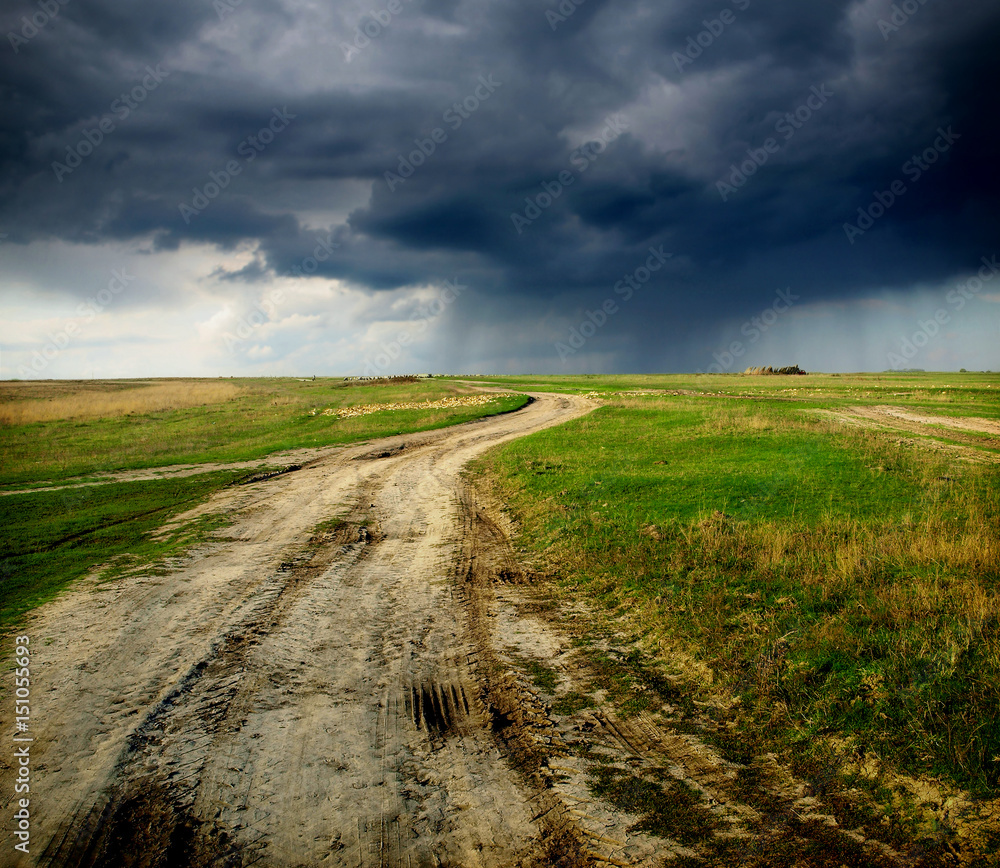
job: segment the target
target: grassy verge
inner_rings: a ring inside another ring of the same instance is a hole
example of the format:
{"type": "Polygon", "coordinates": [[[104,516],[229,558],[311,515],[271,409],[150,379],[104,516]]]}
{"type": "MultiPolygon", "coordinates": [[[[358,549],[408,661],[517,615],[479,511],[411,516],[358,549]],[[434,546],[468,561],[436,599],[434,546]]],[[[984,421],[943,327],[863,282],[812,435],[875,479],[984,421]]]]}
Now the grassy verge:
{"type": "Polygon", "coordinates": [[[584,593],[628,626],[649,658],[696,691],[725,698],[727,717],[736,716],[739,735],[725,746],[745,758],[776,749],[807,777],[835,753],[839,769],[884,765],[911,775],[937,775],[977,794],[997,796],[1000,772],[1000,482],[996,466],[966,463],[919,448],[901,446],[893,434],[850,428],[800,411],[798,403],[771,399],[736,401],[682,395],[658,398],[617,398],[588,417],[503,446],[479,464],[507,499],[523,527],[522,541],[568,593],[584,593]]]}
{"type": "Polygon", "coordinates": [[[110,484],[0,497],[0,521],[6,530],[0,542],[0,636],[16,628],[18,621],[32,608],[56,596],[62,589],[103,563],[105,578],[117,577],[136,567],[159,563],[183,551],[225,520],[218,516],[184,525],[161,537],[151,535],[174,516],[205,499],[211,492],[239,477],[235,473],[212,473],[180,479],[110,484]]]}

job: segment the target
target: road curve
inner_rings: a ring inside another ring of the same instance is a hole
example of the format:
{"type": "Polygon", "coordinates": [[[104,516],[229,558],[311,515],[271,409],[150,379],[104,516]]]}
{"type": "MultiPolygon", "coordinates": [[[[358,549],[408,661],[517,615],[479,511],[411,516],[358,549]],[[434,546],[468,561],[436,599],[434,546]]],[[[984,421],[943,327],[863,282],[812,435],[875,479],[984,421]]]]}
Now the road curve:
{"type": "MultiPolygon", "coordinates": [[[[537,395],[528,408],[446,429],[331,450],[295,472],[219,493],[202,511],[226,511],[233,522],[222,534],[161,574],[102,584],[85,581],[35,613],[19,632],[30,635],[32,652],[31,856],[14,855],[16,865],[490,866],[528,864],[539,834],[523,784],[502,760],[472,672],[478,648],[466,628],[453,577],[461,543],[458,494],[460,470],[469,460],[496,444],[581,416],[593,405],[576,396],[537,395]],[[314,528],[336,516],[342,521],[316,534],[314,528]]],[[[14,809],[14,763],[0,757],[0,788],[7,817],[14,809]]]]}

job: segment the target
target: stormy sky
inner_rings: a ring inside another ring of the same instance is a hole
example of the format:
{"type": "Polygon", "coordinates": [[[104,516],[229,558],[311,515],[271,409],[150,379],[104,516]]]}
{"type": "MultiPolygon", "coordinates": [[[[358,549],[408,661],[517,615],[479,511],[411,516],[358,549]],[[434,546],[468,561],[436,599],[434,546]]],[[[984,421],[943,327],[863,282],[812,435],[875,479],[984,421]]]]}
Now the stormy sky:
{"type": "Polygon", "coordinates": [[[792,364],[820,371],[1000,369],[1000,94],[1000,3],[995,0],[704,0],[350,0],[303,2],[287,0],[11,0],[0,15],[3,113],[0,117],[0,377],[21,379],[177,375],[737,371],[751,364],[792,364]]]}

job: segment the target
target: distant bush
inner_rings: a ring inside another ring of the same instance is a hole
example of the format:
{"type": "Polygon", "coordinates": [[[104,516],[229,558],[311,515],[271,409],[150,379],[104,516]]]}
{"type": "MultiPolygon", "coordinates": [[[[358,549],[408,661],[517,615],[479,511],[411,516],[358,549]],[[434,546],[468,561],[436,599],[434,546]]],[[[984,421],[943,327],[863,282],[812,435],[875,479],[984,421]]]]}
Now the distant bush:
{"type": "Polygon", "coordinates": [[[775,369],[770,366],[763,367],[757,366],[748,367],[743,373],[745,375],[803,375],[807,373],[797,365],[793,365],[775,369]]]}

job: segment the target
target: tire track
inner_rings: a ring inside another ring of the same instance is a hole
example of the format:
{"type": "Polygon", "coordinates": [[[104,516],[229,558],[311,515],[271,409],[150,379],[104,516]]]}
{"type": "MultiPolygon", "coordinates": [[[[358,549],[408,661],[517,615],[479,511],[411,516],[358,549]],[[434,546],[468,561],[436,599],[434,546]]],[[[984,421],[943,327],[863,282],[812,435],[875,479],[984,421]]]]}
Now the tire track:
{"type": "MultiPolygon", "coordinates": [[[[122,855],[138,848],[167,849],[170,863],[205,864],[217,860],[231,834],[215,830],[194,835],[192,811],[199,796],[201,777],[210,754],[232,745],[219,745],[227,732],[239,728],[249,698],[260,688],[252,673],[248,673],[248,656],[255,643],[276,628],[298,596],[308,591],[308,585],[324,572],[335,556],[335,544],[329,543],[288,560],[255,593],[230,629],[213,643],[207,655],[192,665],[178,685],[147,714],[128,738],[109,779],[116,795],[101,794],[94,805],[87,804],[93,797],[88,793],[60,834],[41,855],[40,866],[123,865],[122,855]],[[168,843],[149,841],[149,827],[158,824],[157,839],[168,843]]],[[[359,561],[365,548],[340,546],[339,553],[359,561]]],[[[239,782],[229,786],[238,792],[239,782]]]]}

